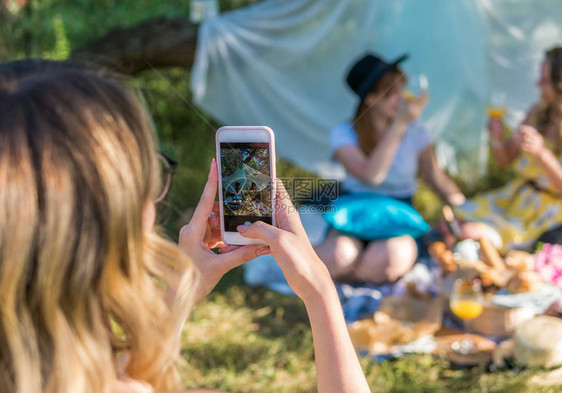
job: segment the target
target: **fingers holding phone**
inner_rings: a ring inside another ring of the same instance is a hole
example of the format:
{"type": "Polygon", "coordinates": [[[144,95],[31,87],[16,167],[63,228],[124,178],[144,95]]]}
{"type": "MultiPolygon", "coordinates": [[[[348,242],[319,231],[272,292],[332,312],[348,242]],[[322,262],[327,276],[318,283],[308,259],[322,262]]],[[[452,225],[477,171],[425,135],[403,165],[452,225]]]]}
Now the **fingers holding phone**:
{"type": "Polygon", "coordinates": [[[261,247],[257,245],[251,245],[225,250],[220,255],[213,252],[210,248],[226,246],[221,240],[220,229],[220,220],[216,213],[219,207],[215,202],[218,175],[216,161],[211,163],[208,179],[200,200],[189,224],[182,227],[179,236],[179,247],[191,260],[198,270],[197,277],[195,281],[196,294],[195,298],[198,300],[207,295],[216,285],[225,273],[259,255],[256,251],[261,247]]]}
{"type": "Polygon", "coordinates": [[[305,300],[317,297],[332,281],[325,266],[316,255],[302,226],[299,215],[282,183],[275,176],[275,156],[273,135],[271,130],[258,127],[229,127],[220,129],[217,133],[217,162],[211,164],[208,181],[190,224],[183,228],[180,234],[180,245],[203,273],[200,286],[202,296],[207,294],[229,270],[260,255],[271,253],[279,264],[295,293],[305,300]],[[208,247],[220,247],[221,255],[214,254],[208,247]],[[219,191],[219,203],[214,202],[217,187],[219,191]]]}
{"type": "Polygon", "coordinates": [[[276,179],[276,189],[275,210],[275,214],[277,222],[277,226],[281,229],[289,231],[298,235],[306,236],[301,220],[296,208],[294,206],[288,192],[280,179],[276,179]]]}

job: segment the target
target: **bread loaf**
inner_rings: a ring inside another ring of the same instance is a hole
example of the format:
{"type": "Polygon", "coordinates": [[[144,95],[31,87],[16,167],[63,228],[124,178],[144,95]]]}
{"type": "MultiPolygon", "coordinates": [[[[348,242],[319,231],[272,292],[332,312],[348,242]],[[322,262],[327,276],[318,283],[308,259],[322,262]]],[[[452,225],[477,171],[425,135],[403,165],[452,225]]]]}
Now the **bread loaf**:
{"type": "Polygon", "coordinates": [[[540,276],[534,272],[525,272],[521,273],[516,273],[507,283],[506,287],[509,292],[514,294],[527,292],[531,292],[537,289],[541,282],[540,276]]]}
{"type": "Polygon", "coordinates": [[[434,259],[444,274],[447,274],[453,272],[458,268],[454,260],[453,253],[449,250],[447,248],[443,242],[438,241],[431,244],[428,248],[429,253],[434,259]]]}
{"type": "Polygon", "coordinates": [[[504,262],[496,249],[492,244],[489,239],[483,237],[479,239],[480,247],[480,253],[483,261],[491,267],[495,269],[500,272],[504,271],[506,267],[504,262]]]}
{"type": "Polygon", "coordinates": [[[534,271],[535,264],[534,261],[534,256],[524,251],[516,250],[510,250],[506,255],[505,261],[508,268],[517,272],[521,273],[534,271]]]}

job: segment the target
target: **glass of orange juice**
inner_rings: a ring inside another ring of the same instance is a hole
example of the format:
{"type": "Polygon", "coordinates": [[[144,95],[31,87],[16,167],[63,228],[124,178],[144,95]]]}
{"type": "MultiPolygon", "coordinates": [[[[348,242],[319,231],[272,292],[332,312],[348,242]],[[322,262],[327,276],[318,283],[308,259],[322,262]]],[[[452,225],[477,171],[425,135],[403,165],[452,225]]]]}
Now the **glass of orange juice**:
{"type": "Polygon", "coordinates": [[[486,108],[486,113],[490,118],[499,119],[503,118],[507,114],[506,99],[506,93],[496,91],[491,94],[490,100],[490,104],[486,108]]]}
{"type": "Polygon", "coordinates": [[[428,77],[423,73],[409,79],[408,89],[404,93],[404,97],[406,101],[411,101],[418,95],[422,93],[427,91],[429,87],[428,77]]]}
{"type": "Polygon", "coordinates": [[[467,323],[481,314],[483,310],[483,294],[481,284],[478,280],[457,279],[454,283],[450,297],[450,307],[453,313],[458,317],[462,319],[464,328],[464,336],[462,340],[455,341],[451,345],[452,350],[456,352],[464,355],[472,353],[476,351],[476,345],[467,332],[467,323]]]}

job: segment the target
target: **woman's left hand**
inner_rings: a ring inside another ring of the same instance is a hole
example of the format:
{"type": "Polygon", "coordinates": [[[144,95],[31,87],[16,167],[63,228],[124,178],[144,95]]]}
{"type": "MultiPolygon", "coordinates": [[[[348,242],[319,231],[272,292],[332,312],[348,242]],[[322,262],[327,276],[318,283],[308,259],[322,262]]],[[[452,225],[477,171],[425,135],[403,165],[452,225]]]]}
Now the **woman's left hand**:
{"type": "Polygon", "coordinates": [[[537,158],[541,156],[546,148],[544,143],[544,139],[542,135],[534,128],[528,125],[524,125],[519,128],[518,133],[520,134],[521,142],[520,146],[521,150],[528,153],[537,158]]]}
{"type": "Polygon", "coordinates": [[[421,117],[426,106],[429,100],[429,96],[427,92],[424,92],[419,95],[414,97],[410,100],[404,100],[403,104],[397,114],[397,120],[403,120],[407,124],[421,117]]]}
{"type": "MultiPolygon", "coordinates": [[[[200,200],[189,224],[181,228],[179,238],[179,247],[192,261],[199,271],[198,276],[195,280],[197,291],[196,299],[198,300],[210,293],[225,273],[236,267],[257,257],[259,249],[263,250],[264,246],[255,245],[238,247],[239,246],[227,246],[221,241],[220,221],[218,215],[218,205],[215,200],[218,184],[218,173],[216,161],[212,161],[207,182],[200,200]],[[221,247],[221,254],[214,253],[211,248],[221,247]]],[[[265,251],[270,252],[266,247],[265,251]]]]}

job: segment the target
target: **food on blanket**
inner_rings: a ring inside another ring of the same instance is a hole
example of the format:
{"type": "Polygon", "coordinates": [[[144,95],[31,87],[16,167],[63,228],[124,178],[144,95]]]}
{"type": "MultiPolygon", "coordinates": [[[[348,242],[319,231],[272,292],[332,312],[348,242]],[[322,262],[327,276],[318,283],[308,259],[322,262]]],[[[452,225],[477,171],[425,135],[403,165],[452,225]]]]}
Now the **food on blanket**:
{"type": "Polygon", "coordinates": [[[371,337],[376,335],[375,331],[376,327],[372,320],[368,319],[357,321],[349,325],[348,326],[348,330],[353,346],[357,349],[365,349],[371,351],[373,346],[373,341],[371,337]]]}
{"type": "Polygon", "coordinates": [[[444,254],[442,256],[440,261],[440,265],[442,270],[445,274],[450,273],[456,271],[458,267],[454,259],[453,254],[450,250],[446,250],[444,254]]]}
{"type": "Polygon", "coordinates": [[[392,319],[389,315],[384,312],[380,311],[378,311],[373,314],[373,321],[377,324],[384,324],[389,323],[392,319]]]}
{"type": "Polygon", "coordinates": [[[440,241],[436,241],[429,245],[428,250],[431,255],[436,257],[440,256],[443,252],[447,250],[447,248],[445,244],[444,243],[440,241]]]}
{"type": "Polygon", "coordinates": [[[479,239],[480,247],[480,252],[482,259],[486,264],[502,273],[506,269],[505,264],[498,252],[489,239],[483,237],[479,239]]]}
{"type": "Polygon", "coordinates": [[[489,272],[485,271],[487,272],[483,272],[480,274],[480,278],[482,285],[483,289],[489,288],[495,286],[496,286],[495,277],[489,272]]]}
{"type": "Polygon", "coordinates": [[[506,286],[508,282],[513,278],[514,272],[510,270],[505,270],[501,272],[491,268],[487,268],[487,269],[480,272],[480,278],[484,287],[489,287],[493,286],[498,288],[502,288],[506,286]]]}
{"type": "Polygon", "coordinates": [[[356,349],[363,349],[373,353],[384,353],[389,352],[391,346],[398,342],[399,338],[404,334],[405,327],[402,326],[401,322],[393,319],[381,312],[377,312],[372,319],[367,319],[354,322],[347,327],[351,338],[352,343],[356,349]]]}
{"type": "Polygon", "coordinates": [[[440,268],[444,274],[454,272],[457,268],[452,251],[448,250],[446,246],[443,242],[438,241],[433,243],[428,247],[428,251],[432,257],[437,263],[440,268]]]}
{"type": "Polygon", "coordinates": [[[493,272],[498,273],[498,272],[488,266],[487,264],[480,260],[476,260],[478,261],[463,261],[466,268],[471,268],[475,270],[480,273],[486,273],[493,272]]]}
{"type": "Polygon", "coordinates": [[[519,273],[527,272],[531,272],[535,270],[535,265],[534,256],[528,252],[517,250],[511,250],[506,255],[505,261],[508,268],[519,273]]]}
{"type": "Polygon", "coordinates": [[[407,343],[427,335],[435,333],[441,327],[441,301],[438,297],[428,300],[407,297],[387,297],[381,303],[380,310],[374,313],[372,318],[358,321],[347,326],[353,344],[356,349],[364,349],[374,354],[387,353],[391,351],[393,346],[407,343]]]}
{"type": "Polygon", "coordinates": [[[487,293],[494,292],[500,288],[507,288],[510,293],[518,293],[527,292],[535,290],[540,281],[540,277],[534,272],[534,259],[532,255],[522,251],[510,251],[506,256],[506,261],[505,265],[494,247],[482,238],[484,245],[481,249],[483,259],[488,262],[478,261],[471,261],[461,260],[457,261],[460,269],[465,270],[473,269],[477,271],[479,275],[484,289],[487,293]],[[495,267],[500,265],[500,268],[495,267]]]}
{"type": "Polygon", "coordinates": [[[420,290],[415,282],[409,282],[407,283],[406,284],[406,291],[409,296],[420,299],[429,299],[432,295],[427,292],[420,291],[420,290]]]}
{"type": "Polygon", "coordinates": [[[538,316],[523,323],[517,327],[514,336],[513,356],[518,364],[533,367],[553,367],[562,365],[562,320],[551,316],[538,316]]]}
{"type": "Polygon", "coordinates": [[[428,321],[422,321],[414,323],[410,327],[410,328],[405,330],[399,340],[399,342],[404,344],[413,341],[417,340],[419,338],[434,334],[438,329],[439,331],[440,326],[434,322],[428,321]]]}
{"type": "Polygon", "coordinates": [[[509,292],[514,294],[527,292],[531,292],[537,289],[538,286],[541,282],[541,278],[537,273],[533,272],[516,273],[507,283],[506,287],[509,292]]]}

